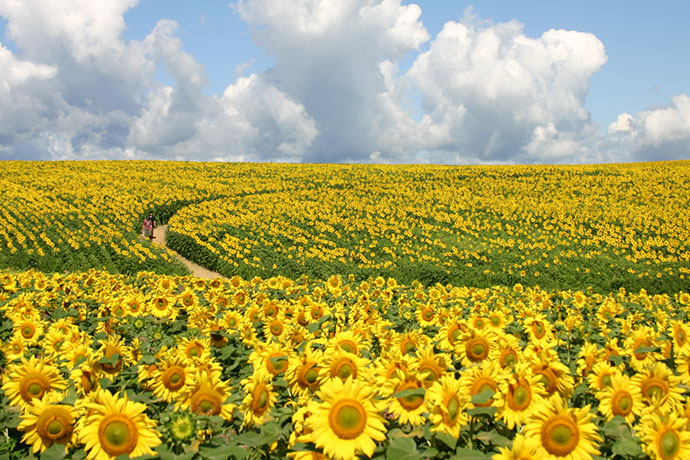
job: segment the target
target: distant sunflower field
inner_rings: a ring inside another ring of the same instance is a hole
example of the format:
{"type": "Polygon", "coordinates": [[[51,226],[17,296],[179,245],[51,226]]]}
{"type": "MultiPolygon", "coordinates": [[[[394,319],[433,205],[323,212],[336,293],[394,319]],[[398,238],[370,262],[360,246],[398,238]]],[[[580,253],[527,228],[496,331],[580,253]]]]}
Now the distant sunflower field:
{"type": "Polygon", "coordinates": [[[119,458],[203,459],[318,458],[351,459],[361,456],[384,459],[459,458],[492,459],[690,458],[690,293],[656,295],[619,291],[605,296],[574,291],[548,291],[519,285],[479,289],[446,285],[399,284],[395,279],[379,277],[359,282],[353,277],[330,276],[327,280],[268,278],[207,280],[142,272],[136,275],[119,275],[93,270],[87,272],[49,275],[34,271],[5,274],[0,279],[3,394],[0,398],[0,456],[13,459],[37,457],[100,460],[119,458]]]}
{"type": "Polygon", "coordinates": [[[165,274],[186,274],[184,267],[174,263],[169,251],[138,238],[144,214],[153,209],[159,223],[169,223],[168,246],[189,259],[227,277],[308,276],[321,279],[340,274],[354,274],[358,281],[382,275],[408,284],[416,280],[427,286],[437,283],[481,287],[517,284],[553,289],[591,289],[603,294],[622,288],[669,294],[690,288],[690,161],[661,163],[569,166],[430,166],[241,164],[150,162],[3,162],[0,184],[4,207],[0,208],[0,267],[54,272],[96,269],[129,274],[144,270],[165,274]]]}
{"type": "Polygon", "coordinates": [[[129,162],[2,162],[0,185],[0,459],[113,460],[159,458],[163,460],[373,458],[382,460],[449,459],[642,459],[687,460],[690,454],[690,162],[570,166],[437,166],[235,164],[133,161],[129,162]],[[167,247],[141,238],[141,221],[150,210],[167,229],[167,247]],[[224,276],[210,280],[192,277],[176,258],[176,252],[224,276]]]}

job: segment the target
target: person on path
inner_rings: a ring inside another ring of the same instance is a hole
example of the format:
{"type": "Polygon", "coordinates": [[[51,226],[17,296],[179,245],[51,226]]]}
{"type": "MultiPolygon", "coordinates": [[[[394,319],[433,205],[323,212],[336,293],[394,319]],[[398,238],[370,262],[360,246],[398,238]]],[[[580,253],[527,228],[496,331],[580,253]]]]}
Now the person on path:
{"type": "Polygon", "coordinates": [[[151,230],[150,239],[154,239],[153,230],[156,226],[156,221],[152,211],[150,211],[148,216],[147,219],[149,219],[151,222],[152,227],[151,230]]]}
{"type": "Polygon", "coordinates": [[[146,217],[143,222],[142,227],[143,236],[148,238],[151,239],[153,238],[153,221],[148,217],[146,217]]]}

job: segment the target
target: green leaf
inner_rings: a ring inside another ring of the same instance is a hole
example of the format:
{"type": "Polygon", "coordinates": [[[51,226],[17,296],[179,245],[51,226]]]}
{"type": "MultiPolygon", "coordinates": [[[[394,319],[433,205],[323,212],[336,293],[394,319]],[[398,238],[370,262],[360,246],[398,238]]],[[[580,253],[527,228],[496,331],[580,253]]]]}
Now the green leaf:
{"type": "Polygon", "coordinates": [[[393,395],[394,398],[419,397],[425,397],[426,389],[422,387],[419,388],[412,388],[404,390],[398,392],[393,395]]]}
{"type": "Polygon", "coordinates": [[[497,411],[497,407],[491,406],[487,407],[479,407],[471,409],[467,411],[468,415],[476,417],[483,416],[493,417],[497,411]]]}
{"type": "Polygon", "coordinates": [[[639,347],[633,352],[636,354],[654,352],[658,352],[660,351],[660,347],[639,347]]]}
{"type": "Polygon", "coordinates": [[[480,440],[486,444],[490,444],[494,446],[501,447],[505,447],[509,444],[510,440],[506,437],[501,435],[494,430],[487,432],[481,432],[475,437],[480,440]]]}
{"type": "Polygon", "coordinates": [[[620,440],[615,443],[612,448],[612,452],[625,458],[634,457],[638,456],[642,451],[639,443],[637,439],[628,437],[620,440]]]}
{"type": "Polygon", "coordinates": [[[439,432],[435,434],[435,436],[436,440],[440,441],[452,450],[456,448],[457,440],[455,437],[447,433],[441,432],[439,432]]]}
{"type": "Polygon", "coordinates": [[[43,460],[61,460],[65,458],[65,446],[60,444],[54,444],[41,454],[40,459],[43,460]]]}
{"type": "Polygon", "coordinates": [[[619,355],[613,355],[609,357],[609,360],[616,366],[620,366],[623,361],[624,357],[619,355]]]}
{"type": "Polygon", "coordinates": [[[389,446],[386,450],[386,460],[421,460],[422,458],[421,454],[417,451],[417,447],[414,439],[401,437],[393,439],[389,442],[389,446]]]}
{"type": "Polygon", "coordinates": [[[237,445],[232,444],[217,447],[201,446],[199,450],[199,454],[203,459],[210,460],[225,460],[232,457],[239,460],[246,458],[250,452],[237,445]]]}
{"type": "Polygon", "coordinates": [[[611,420],[607,422],[603,425],[602,430],[605,435],[609,437],[616,438],[621,438],[629,433],[629,429],[625,420],[622,416],[616,414],[611,420]]]}
{"type": "Polygon", "coordinates": [[[491,458],[491,455],[484,454],[483,452],[477,450],[465,448],[458,448],[456,451],[456,455],[451,458],[453,459],[476,460],[486,460],[491,458]]]}
{"type": "Polygon", "coordinates": [[[477,404],[484,404],[489,402],[495,393],[492,389],[486,389],[477,394],[473,395],[471,399],[471,402],[476,405],[477,404]]]}

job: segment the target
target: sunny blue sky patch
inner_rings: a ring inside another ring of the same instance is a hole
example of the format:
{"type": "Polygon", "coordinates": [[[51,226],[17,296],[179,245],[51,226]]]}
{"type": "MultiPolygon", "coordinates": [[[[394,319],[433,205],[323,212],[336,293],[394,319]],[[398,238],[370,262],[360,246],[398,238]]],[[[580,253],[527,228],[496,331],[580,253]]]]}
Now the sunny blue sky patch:
{"type": "Polygon", "coordinates": [[[232,161],[496,163],[571,163],[690,159],[690,31],[690,2],[597,1],[565,2],[484,0],[480,2],[373,0],[260,0],[191,2],[176,0],[25,0],[21,2],[0,0],[0,159],[114,159],[145,158],[232,161]]]}

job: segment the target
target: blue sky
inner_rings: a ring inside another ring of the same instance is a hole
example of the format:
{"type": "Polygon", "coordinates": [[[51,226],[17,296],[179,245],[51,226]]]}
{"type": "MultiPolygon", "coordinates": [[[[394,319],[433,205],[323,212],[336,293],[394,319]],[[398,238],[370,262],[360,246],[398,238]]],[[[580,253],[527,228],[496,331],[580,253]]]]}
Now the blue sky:
{"type": "Polygon", "coordinates": [[[566,2],[485,0],[477,3],[450,1],[350,0],[293,1],[265,0],[226,1],[108,0],[100,11],[94,11],[87,0],[0,2],[0,62],[8,71],[0,73],[0,97],[8,100],[0,110],[0,121],[9,120],[0,131],[0,159],[37,159],[150,158],[199,160],[478,163],[576,163],[690,158],[690,31],[690,2],[596,1],[566,2]]]}

